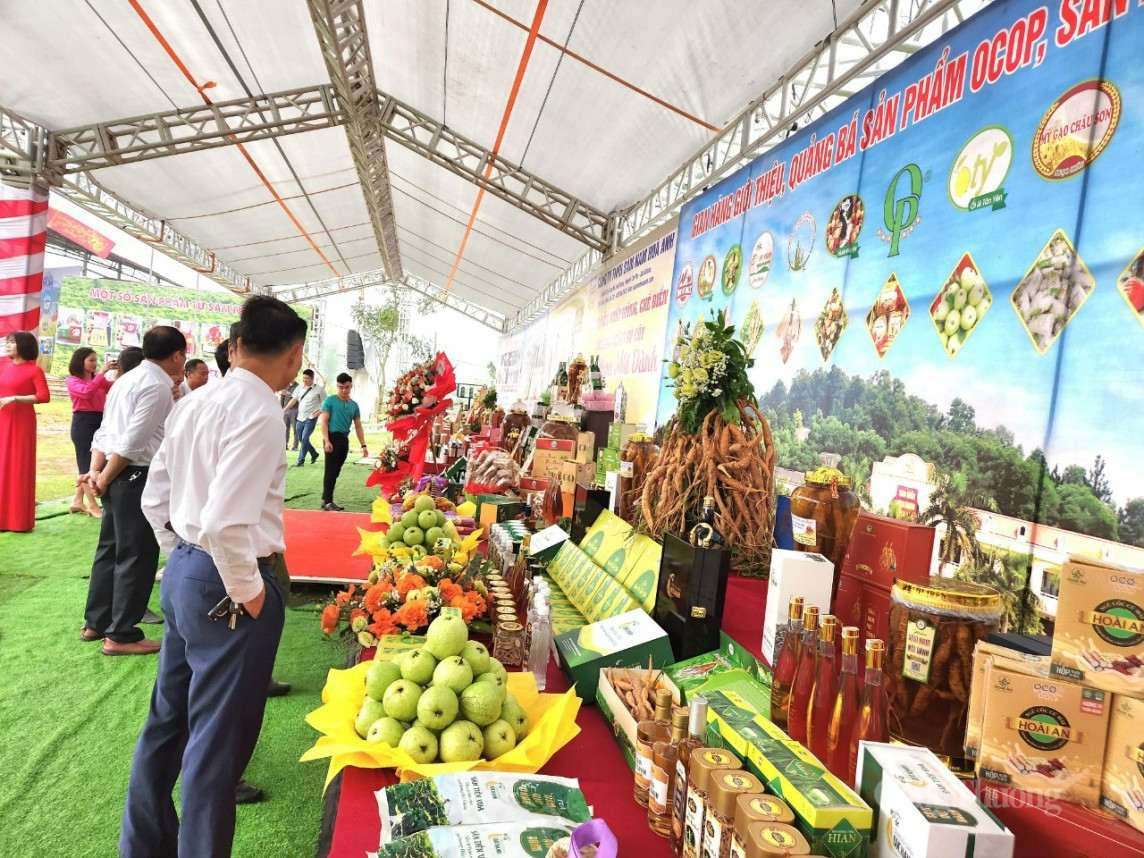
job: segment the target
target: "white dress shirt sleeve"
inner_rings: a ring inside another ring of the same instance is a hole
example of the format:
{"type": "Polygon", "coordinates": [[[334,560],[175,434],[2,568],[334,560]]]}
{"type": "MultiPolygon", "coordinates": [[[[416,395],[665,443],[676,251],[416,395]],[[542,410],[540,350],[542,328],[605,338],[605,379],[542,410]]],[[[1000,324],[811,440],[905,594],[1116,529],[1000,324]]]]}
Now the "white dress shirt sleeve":
{"type": "Polygon", "coordinates": [[[147,482],[141,497],[141,510],[154,531],[158,543],[165,555],[170,556],[177,544],[177,537],[168,527],[171,517],[170,506],[172,482],[166,466],[166,442],[159,446],[148,473],[147,482]]]}
{"type": "Polygon", "coordinates": [[[244,603],[257,597],[264,587],[257,564],[257,554],[253,544],[252,535],[261,518],[267,490],[282,462],[281,418],[268,419],[264,416],[256,422],[226,429],[216,469],[201,514],[202,531],[200,535],[201,545],[212,557],[228,594],[235,602],[244,603]]]}
{"type": "Polygon", "coordinates": [[[164,423],[174,402],[170,386],[164,388],[161,384],[141,384],[136,389],[137,395],[124,432],[115,442],[113,450],[103,452],[109,453],[118,453],[120,457],[131,462],[135,462],[145,459],[148,443],[164,423]]]}

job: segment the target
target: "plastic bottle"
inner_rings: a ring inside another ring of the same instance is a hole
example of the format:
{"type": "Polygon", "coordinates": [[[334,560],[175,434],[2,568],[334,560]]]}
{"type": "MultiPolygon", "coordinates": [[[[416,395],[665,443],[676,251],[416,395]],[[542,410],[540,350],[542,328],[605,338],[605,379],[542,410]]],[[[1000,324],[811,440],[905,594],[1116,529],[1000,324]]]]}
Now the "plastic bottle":
{"type": "Polygon", "coordinates": [[[546,602],[542,600],[536,605],[536,616],[532,623],[532,630],[529,648],[529,668],[533,673],[538,691],[543,691],[546,684],[546,677],[550,652],[551,638],[550,609],[546,602]]]}

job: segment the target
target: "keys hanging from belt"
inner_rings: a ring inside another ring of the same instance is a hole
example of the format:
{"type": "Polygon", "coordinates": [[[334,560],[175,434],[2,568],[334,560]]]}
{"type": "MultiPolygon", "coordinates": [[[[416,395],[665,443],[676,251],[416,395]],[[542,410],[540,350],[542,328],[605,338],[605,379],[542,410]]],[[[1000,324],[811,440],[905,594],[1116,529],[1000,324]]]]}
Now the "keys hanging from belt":
{"type": "Polygon", "coordinates": [[[229,596],[224,598],[207,614],[213,622],[229,616],[229,626],[232,630],[236,628],[237,618],[245,614],[242,604],[234,602],[229,596]]]}

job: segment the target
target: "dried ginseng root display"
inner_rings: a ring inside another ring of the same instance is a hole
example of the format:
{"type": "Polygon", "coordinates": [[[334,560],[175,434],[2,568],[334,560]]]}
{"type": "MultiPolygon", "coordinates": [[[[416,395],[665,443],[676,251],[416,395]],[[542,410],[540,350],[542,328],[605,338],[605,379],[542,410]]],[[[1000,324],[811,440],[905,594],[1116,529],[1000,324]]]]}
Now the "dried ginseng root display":
{"type": "Polygon", "coordinates": [[[889,732],[892,739],[929,748],[956,768],[963,753],[974,652],[977,642],[998,629],[1002,613],[1002,600],[996,589],[934,575],[926,586],[897,581],[893,588],[885,684],[889,703],[889,732]]]}

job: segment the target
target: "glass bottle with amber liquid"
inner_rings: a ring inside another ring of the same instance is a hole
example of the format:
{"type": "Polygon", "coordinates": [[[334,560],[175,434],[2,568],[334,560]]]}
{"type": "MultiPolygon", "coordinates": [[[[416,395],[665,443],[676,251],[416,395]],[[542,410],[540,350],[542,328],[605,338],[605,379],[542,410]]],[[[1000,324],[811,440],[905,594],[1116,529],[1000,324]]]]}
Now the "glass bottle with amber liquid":
{"type": "Polygon", "coordinates": [[[850,743],[849,766],[845,781],[850,787],[854,785],[858,758],[859,742],[864,741],[884,743],[888,740],[888,728],[886,712],[886,700],[883,682],[884,642],[878,639],[869,639],[866,643],[865,684],[857,720],[850,743]]]}
{"type": "Polygon", "coordinates": [[[787,629],[774,669],[771,702],[771,721],[785,731],[787,727],[787,713],[793,681],[799,658],[801,643],[802,620],[804,597],[795,595],[790,598],[788,613],[787,629]]]}
{"type": "Polygon", "coordinates": [[[682,708],[674,711],[671,716],[672,728],[670,739],[655,742],[652,747],[653,764],[649,790],[648,813],[648,827],[658,835],[671,838],[674,805],[673,794],[675,783],[675,770],[678,758],[680,744],[687,737],[689,722],[688,711],[682,708]]]}
{"type": "Polygon", "coordinates": [[[827,737],[832,712],[837,692],[836,645],[835,640],[838,620],[832,615],[824,615],[820,620],[817,673],[808,713],[807,736],[807,747],[819,760],[825,762],[827,755],[827,737]]]}
{"type": "Polygon", "coordinates": [[[563,516],[563,498],[561,489],[560,472],[554,467],[549,467],[547,474],[548,485],[543,496],[542,505],[542,517],[546,526],[557,525],[563,516]]]}
{"type": "Polygon", "coordinates": [[[823,761],[834,775],[844,781],[848,778],[850,741],[856,723],[861,692],[858,679],[858,651],[859,627],[847,626],[842,629],[841,654],[841,670],[827,734],[827,754],[823,761]]]}
{"type": "Polygon", "coordinates": [[[648,807],[648,792],[651,780],[653,764],[653,746],[655,742],[670,738],[671,724],[670,720],[672,700],[671,691],[665,688],[656,690],[656,705],[652,719],[639,722],[636,727],[637,737],[635,753],[634,788],[633,794],[637,802],[644,808],[648,807]]]}
{"type": "Polygon", "coordinates": [[[799,658],[791,689],[788,708],[787,734],[794,740],[806,746],[807,742],[807,727],[810,699],[817,673],[818,657],[819,610],[817,606],[807,606],[804,611],[799,658]]]}
{"type": "Polygon", "coordinates": [[[687,803],[688,781],[691,753],[704,745],[702,737],[706,729],[708,705],[706,698],[697,695],[690,702],[688,725],[688,734],[679,744],[674,776],[674,784],[672,794],[671,846],[675,855],[681,855],[685,824],[687,803]]]}

